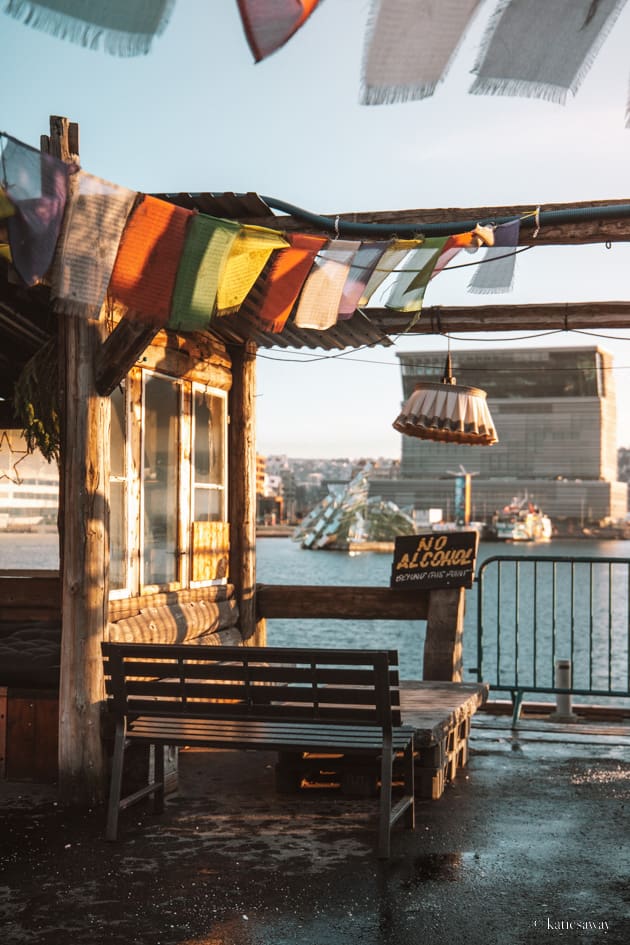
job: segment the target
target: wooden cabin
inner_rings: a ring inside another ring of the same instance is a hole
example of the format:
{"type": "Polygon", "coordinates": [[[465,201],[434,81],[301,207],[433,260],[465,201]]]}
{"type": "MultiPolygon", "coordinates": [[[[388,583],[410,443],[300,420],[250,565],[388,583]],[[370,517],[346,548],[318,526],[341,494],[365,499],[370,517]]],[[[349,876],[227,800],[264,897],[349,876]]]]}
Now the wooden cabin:
{"type": "MultiPolygon", "coordinates": [[[[94,804],[104,799],[107,761],[102,729],[103,682],[100,647],[102,640],[242,644],[265,642],[264,617],[348,617],[428,620],[423,678],[460,680],[464,595],[462,589],[401,594],[388,588],[257,588],[255,562],[255,377],[257,348],[278,346],[334,349],[391,343],[389,336],[401,331],[403,315],[376,309],[369,322],[359,313],[323,332],[288,326],[274,335],[256,321],[256,285],[237,316],[215,320],[207,331],[181,335],[131,321],[122,309],[104,312],[98,321],[52,313],[47,285],[25,289],[5,261],[0,262],[0,429],[21,428],[12,406],[14,384],[31,358],[48,344],[50,366],[56,370],[60,430],[59,574],[0,572],[0,644],[12,636],[21,653],[37,654],[16,673],[5,659],[0,665],[0,711],[6,723],[0,727],[0,755],[7,761],[11,740],[23,753],[12,774],[58,779],[60,799],[67,804],[94,804]]],[[[484,306],[467,309],[428,309],[412,330],[417,333],[585,326],[599,313],[598,325],[630,326],[627,303],[603,303],[599,306],[484,306]]],[[[157,195],[217,217],[277,227],[279,219],[258,195],[157,195]]],[[[364,226],[412,224],[419,219],[481,219],[521,208],[405,212],[399,214],[347,215],[337,219],[364,226]]],[[[549,242],[577,241],[629,238],[627,221],[608,221],[605,233],[593,223],[544,228],[536,239],[549,242]]],[[[41,147],[68,161],[78,152],[78,128],[56,117],[41,147]]],[[[315,224],[282,217],[285,229],[318,230],[315,224]]]]}

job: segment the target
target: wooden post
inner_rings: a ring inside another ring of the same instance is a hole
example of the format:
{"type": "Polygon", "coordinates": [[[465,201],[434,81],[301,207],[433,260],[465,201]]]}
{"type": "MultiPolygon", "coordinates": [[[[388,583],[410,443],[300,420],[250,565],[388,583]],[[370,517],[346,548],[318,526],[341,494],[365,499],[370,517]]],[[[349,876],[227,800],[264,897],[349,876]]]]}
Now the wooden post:
{"type": "Polygon", "coordinates": [[[465,588],[454,588],[431,591],[429,604],[424,651],[423,672],[423,680],[461,682],[463,678],[462,671],[462,648],[465,608],[465,588]]]}
{"type": "MultiPolygon", "coordinates": [[[[61,327],[59,353],[62,394],[61,401],[62,432],[61,453],[62,506],[64,513],[62,540],[62,630],[59,708],[59,796],[62,803],[77,806],[91,806],[104,800],[106,766],[101,734],[101,710],[104,693],[100,647],[107,623],[109,554],[109,441],[110,401],[96,394],[94,371],[95,356],[102,343],[102,325],[96,321],[60,313],[58,317],[61,327]]],[[[50,152],[68,162],[72,154],[69,132],[73,128],[65,118],[51,117],[50,152]]]]}
{"type": "Polygon", "coordinates": [[[239,608],[241,634],[250,644],[265,645],[263,622],[257,634],[255,593],[256,581],[255,552],[256,526],[255,470],[256,466],[255,431],[256,344],[248,342],[243,346],[230,346],[233,380],[229,397],[229,479],[228,483],[230,534],[229,577],[234,586],[239,608]]]}

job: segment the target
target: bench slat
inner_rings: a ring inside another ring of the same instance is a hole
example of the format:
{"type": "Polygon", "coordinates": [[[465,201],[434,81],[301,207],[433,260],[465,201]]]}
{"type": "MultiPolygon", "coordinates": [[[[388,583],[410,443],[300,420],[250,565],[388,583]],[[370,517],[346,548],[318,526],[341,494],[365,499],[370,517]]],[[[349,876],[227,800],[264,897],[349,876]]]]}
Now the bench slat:
{"type": "MultiPolygon", "coordinates": [[[[321,727],[286,723],[269,725],[265,723],[247,721],[236,723],[201,720],[142,717],[133,721],[127,731],[127,738],[169,744],[241,748],[260,748],[282,751],[333,748],[341,752],[366,754],[377,753],[383,748],[382,729],[350,726],[321,727]]],[[[397,729],[393,736],[393,744],[396,749],[403,749],[413,737],[413,729],[397,729]]]]}

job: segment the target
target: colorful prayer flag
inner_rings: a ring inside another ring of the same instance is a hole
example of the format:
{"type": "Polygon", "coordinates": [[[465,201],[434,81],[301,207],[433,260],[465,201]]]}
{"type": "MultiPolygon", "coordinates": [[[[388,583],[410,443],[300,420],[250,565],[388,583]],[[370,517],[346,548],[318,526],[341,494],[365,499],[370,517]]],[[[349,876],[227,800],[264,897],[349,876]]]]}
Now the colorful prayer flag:
{"type": "Polygon", "coordinates": [[[172,301],[171,314],[168,324],[169,329],[189,331],[206,329],[216,309],[218,285],[233,243],[241,228],[240,224],[203,214],[195,214],[191,219],[187,230],[183,253],[180,262],[172,301]]]}
{"type": "Polygon", "coordinates": [[[140,319],[158,327],[164,326],[169,319],[173,292],[179,264],[183,249],[187,224],[194,213],[146,194],[129,217],[122,236],[109,287],[109,293],[140,319]]]}
{"type": "Polygon", "coordinates": [[[388,104],[420,99],[432,95],[438,82],[444,77],[458,49],[467,28],[479,4],[478,0],[386,0],[372,0],[365,43],[362,71],[361,103],[368,105],[388,104]]]}
{"type": "Polygon", "coordinates": [[[339,311],[339,320],[349,319],[355,311],[361,297],[378,262],[389,245],[388,240],[370,243],[363,243],[356,252],[343,291],[339,311]]]}
{"type": "Polygon", "coordinates": [[[273,251],[285,248],[289,245],[280,233],[270,229],[254,226],[242,225],[232,245],[218,284],[217,301],[217,315],[225,315],[237,312],[263,269],[273,251]]]}
{"type": "Polygon", "coordinates": [[[52,295],[57,301],[54,308],[68,314],[97,318],[106,295],[124,227],[137,196],[135,192],[111,183],[80,170],[75,177],[70,191],[52,274],[52,295]]]}
{"type": "Polygon", "coordinates": [[[360,245],[360,241],[332,240],[318,254],[302,291],[295,317],[296,327],[324,330],[336,324],[342,294],[350,269],[350,265],[360,245]]]}
{"type": "Polygon", "coordinates": [[[85,0],[6,0],[4,11],[27,25],[55,36],[97,50],[101,43],[106,52],[126,57],[148,53],[154,37],[166,28],[175,0],[109,0],[97,3],[85,0]]]}
{"type": "Polygon", "coordinates": [[[411,251],[402,263],[392,290],[385,302],[385,308],[406,312],[421,312],[425,291],[435,266],[448,238],[427,238],[421,246],[411,251]]]}
{"type": "Polygon", "coordinates": [[[508,292],[512,289],[515,267],[515,253],[519,238],[520,230],[520,218],[504,224],[497,225],[494,230],[494,245],[486,249],[484,256],[476,270],[474,275],[468,286],[468,290],[473,293],[486,294],[508,292]]]}
{"type": "Polygon", "coordinates": [[[358,303],[359,307],[367,305],[371,298],[388,278],[393,276],[398,266],[411,250],[421,245],[423,241],[419,239],[401,240],[396,239],[391,241],[378,261],[358,303]]]}
{"type": "Polygon", "coordinates": [[[15,214],[15,207],[8,197],[5,190],[0,186],[0,219],[4,219],[15,214]]]}
{"type": "Polygon", "coordinates": [[[238,6],[248,43],[257,63],[273,53],[288,41],[306,21],[318,4],[319,0],[237,0],[238,6]]]}
{"type": "Polygon", "coordinates": [[[327,238],[297,233],[286,234],[290,248],[281,250],[276,254],[262,289],[262,300],[260,309],[257,313],[259,319],[264,323],[271,323],[271,330],[275,333],[281,332],[284,327],[314,262],[316,255],[328,242],[327,238]]]}
{"type": "Polygon", "coordinates": [[[470,89],[472,94],[493,94],[542,98],[561,104],[565,104],[567,91],[575,93],[625,4],[626,0],[533,0],[500,0],[487,29],[477,61],[472,70],[477,76],[470,89]]]}
{"type": "Polygon", "coordinates": [[[14,207],[15,213],[7,218],[8,235],[14,267],[26,285],[32,286],[43,280],[52,262],[66,204],[69,175],[77,170],[75,165],[67,164],[51,155],[36,150],[6,135],[1,135],[0,140],[0,184],[14,207]]]}

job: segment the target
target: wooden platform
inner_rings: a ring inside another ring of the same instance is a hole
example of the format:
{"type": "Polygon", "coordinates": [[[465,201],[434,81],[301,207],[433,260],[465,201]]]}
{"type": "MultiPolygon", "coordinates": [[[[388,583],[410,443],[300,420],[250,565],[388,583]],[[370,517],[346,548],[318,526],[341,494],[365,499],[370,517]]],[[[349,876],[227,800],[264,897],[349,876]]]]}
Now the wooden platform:
{"type": "Polygon", "coordinates": [[[477,710],[488,698],[489,686],[485,684],[418,681],[402,681],[400,694],[403,721],[414,728],[416,795],[426,799],[440,799],[446,785],[455,778],[458,770],[468,763],[468,742],[471,718],[477,710]]]}
{"type": "MultiPolygon", "coordinates": [[[[466,765],[468,758],[468,742],[471,718],[488,697],[489,688],[487,684],[465,684],[444,682],[402,681],[400,694],[403,723],[414,727],[415,771],[415,796],[424,799],[438,800],[446,785],[455,778],[458,770],[466,765]]],[[[373,796],[378,790],[378,773],[373,761],[339,755],[305,753],[301,755],[281,753],[276,769],[276,786],[279,791],[290,793],[303,789],[322,788],[333,788],[348,796],[373,796]]]]}

